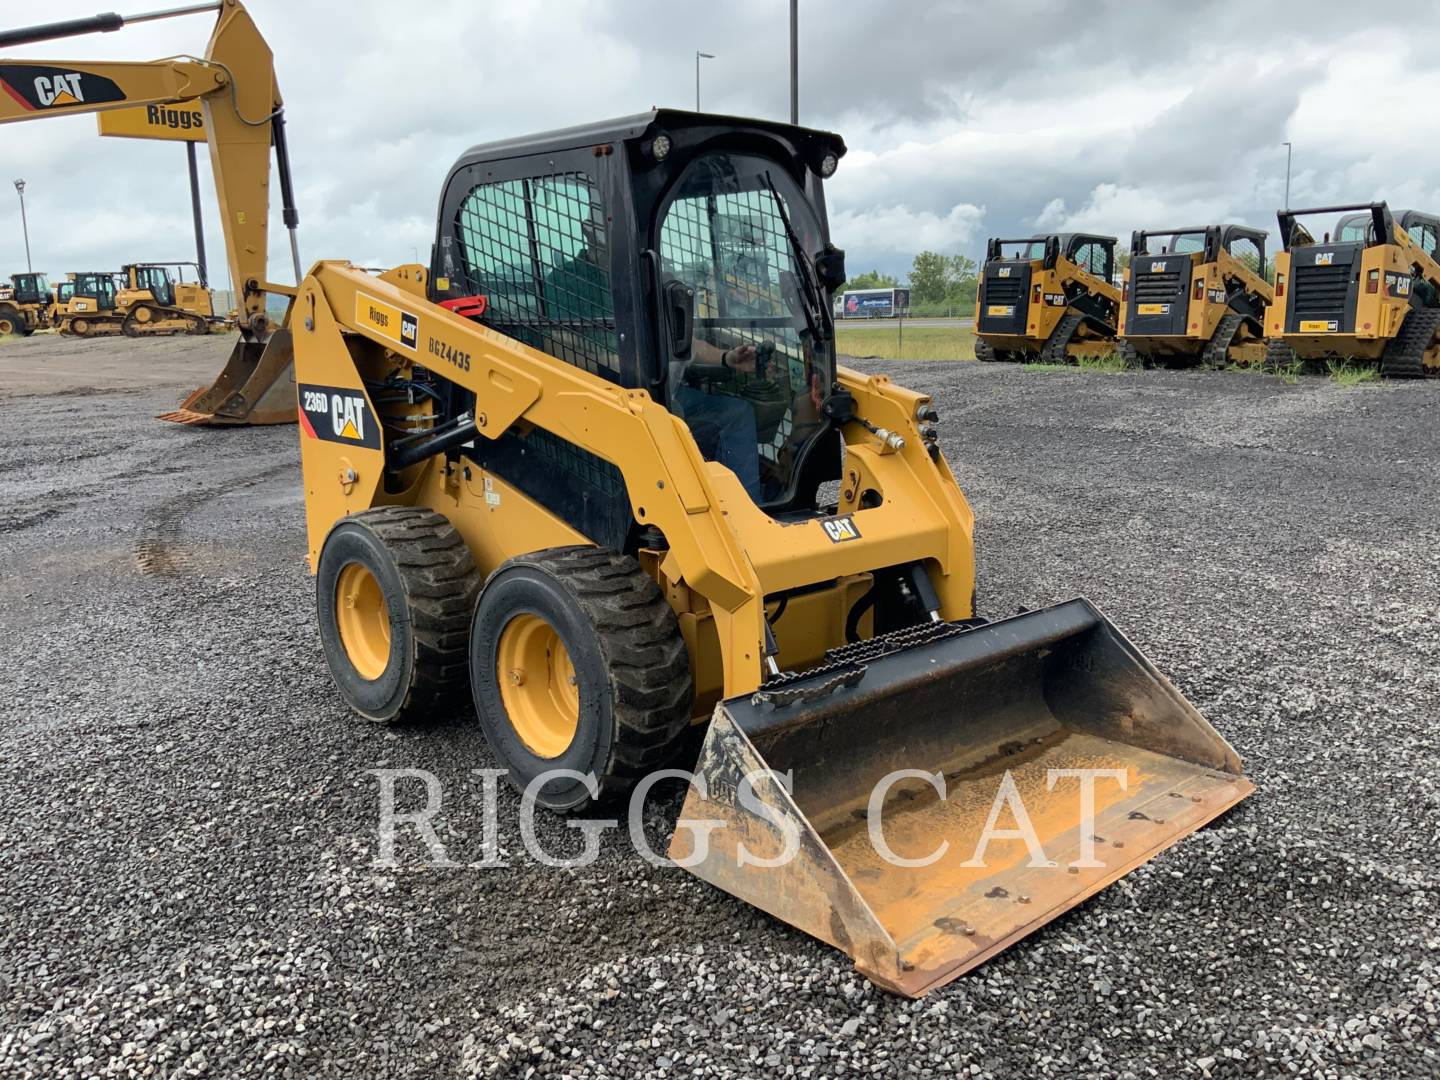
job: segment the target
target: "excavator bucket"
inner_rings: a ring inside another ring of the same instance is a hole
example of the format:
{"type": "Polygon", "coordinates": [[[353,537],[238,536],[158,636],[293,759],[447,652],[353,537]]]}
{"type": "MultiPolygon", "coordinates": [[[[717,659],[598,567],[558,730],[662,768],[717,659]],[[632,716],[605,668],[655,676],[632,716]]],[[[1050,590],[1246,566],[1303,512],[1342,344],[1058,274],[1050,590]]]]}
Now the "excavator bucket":
{"type": "Polygon", "coordinates": [[[820,669],[773,680],[758,692],[718,704],[669,853],[699,877],[851,955],[862,975],[891,990],[913,998],[952,980],[1021,939],[1233,806],[1253,791],[1237,755],[1163,675],[1086,600],[1076,600],[985,625],[937,624],[835,650],[820,669]]]}
{"type": "Polygon", "coordinates": [[[212,385],[198,389],[183,401],[178,409],[160,415],[160,419],[189,425],[212,426],[255,425],[295,423],[297,419],[297,403],[293,363],[293,345],[290,329],[275,330],[265,342],[239,339],[224,369],[212,385]]]}

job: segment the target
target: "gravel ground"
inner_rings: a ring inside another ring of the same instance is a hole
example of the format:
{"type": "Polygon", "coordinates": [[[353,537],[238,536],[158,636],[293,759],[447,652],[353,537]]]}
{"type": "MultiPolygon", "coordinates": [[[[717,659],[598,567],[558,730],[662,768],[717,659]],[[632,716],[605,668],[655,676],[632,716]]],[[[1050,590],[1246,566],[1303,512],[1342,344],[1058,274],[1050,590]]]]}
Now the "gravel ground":
{"type": "MultiPolygon", "coordinates": [[[[404,838],[399,868],[376,868],[377,768],[424,768],[444,781],[440,836],[457,863],[481,858],[476,770],[493,764],[472,719],[388,732],[353,719],[331,689],[313,625],[294,428],[196,432],[150,420],[219,368],[224,341],[77,344],[41,338],[1,347],[0,636],[8,687],[0,713],[0,1075],[560,1076],[1433,1076],[1440,1072],[1440,784],[1435,721],[1440,700],[1439,382],[1350,388],[1237,374],[1040,372],[974,364],[891,364],[883,369],[937,397],[946,451],[978,513],[982,610],[995,615],[1084,593],[1106,610],[1240,750],[1259,792],[1232,813],[974,973],[916,1003],[889,998],[855,976],[845,958],[679,872],[654,869],[613,838],[589,868],[553,871],[512,856],[508,869],[436,869],[404,838]]],[[[501,851],[519,852],[516,797],[501,791],[501,851]]],[[[646,826],[660,846],[678,806],[672,793],[655,799],[646,826]]],[[[563,823],[541,817],[539,839],[556,853],[580,846],[563,823]]]]}

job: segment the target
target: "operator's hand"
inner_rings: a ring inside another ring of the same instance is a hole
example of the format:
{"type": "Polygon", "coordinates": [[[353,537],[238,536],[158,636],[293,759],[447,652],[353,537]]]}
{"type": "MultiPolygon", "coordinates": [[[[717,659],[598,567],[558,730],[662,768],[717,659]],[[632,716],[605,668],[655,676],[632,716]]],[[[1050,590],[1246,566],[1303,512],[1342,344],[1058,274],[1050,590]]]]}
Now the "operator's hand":
{"type": "Polygon", "coordinates": [[[757,363],[757,353],[755,347],[751,345],[744,345],[728,350],[722,354],[722,362],[725,366],[738,371],[752,373],[756,371],[757,363]]]}

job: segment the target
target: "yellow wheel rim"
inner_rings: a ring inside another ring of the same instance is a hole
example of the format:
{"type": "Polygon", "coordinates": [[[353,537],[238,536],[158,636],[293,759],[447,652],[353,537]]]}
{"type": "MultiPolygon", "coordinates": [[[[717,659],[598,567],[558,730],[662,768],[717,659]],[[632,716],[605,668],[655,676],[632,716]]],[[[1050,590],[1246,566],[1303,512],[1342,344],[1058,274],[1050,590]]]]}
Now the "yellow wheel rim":
{"type": "Polygon", "coordinates": [[[342,644],[351,663],[362,678],[373,681],[383,674],[388,664],[391,644],[391,629],[388,609],[380,585],[368,568],[352,562],[343,567],[338,577],[335,595],[337,625],[342,644]]]}
{"type": "Polygon", "coordinates": [[[579,722],[579,696],[575,670],[567,649],[558,633],[538,615],[518,614],[506,624],[499,638],[496,666],[502,701],[511,726],[527,748],[540,758],[559,757],[573,742],[579,722]]]}
{"type": "Polygon", "coordinates": [[[7,318],[0,318],[0,336],[6,336],[15,333],[15,325],[7,318]]]}

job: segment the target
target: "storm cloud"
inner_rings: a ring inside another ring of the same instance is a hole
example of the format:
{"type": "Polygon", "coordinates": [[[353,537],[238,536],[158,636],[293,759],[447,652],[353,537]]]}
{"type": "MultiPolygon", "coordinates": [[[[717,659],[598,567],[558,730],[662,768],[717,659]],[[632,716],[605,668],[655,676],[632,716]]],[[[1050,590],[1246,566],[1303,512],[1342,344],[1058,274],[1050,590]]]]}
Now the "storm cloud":
{"type": "MultiPolygon", "coordinates": [[[[1114,233],[1227,219],[1271,229],[1284,194],[1286,140],[1295,143],[1292,205],[1387,198],[1394,204],[1440,209],[1440,118],[1431,107],[1440,79],[1430,63],[1440,31],[1417,23],[1411,10],[1326,2],[1070,3],[1065,2],[830,4],[801,0],[801,121],[842,133],[852,150],[829,186],[833,231],[853,267],[904,273],[921,247],[978,255],[987,235],[1020,235],[1051,227],[1114,233]]],[[[302,221],[302,255],[383,266],[425,255],[433,238],[436,200],[448,166],[471,143],[662,106],[694,107],[696,49],[716,54],[702,68],[702,103],[708,111],[782,118],[788,115],[788,15],[785,0],[745,0],[723,5],[672,0],[563,0],[329,4],[252,0],[248,6],[273,45],[287,112],[302,221]]],[[[0,128],[0,178],[25,177],[36,266],[51,271],[114,267],[123,261],[188,257],[192,245],[183,152],[177,145],[97,139],[93,117],[72,117],[0,128]]],[[[145,58],[204,50],[210,18],[194,17],[13,50],[21,58],[145,58]]],[[[17,206],[7,182],[0,192],[0,272],[23,266],[17,206]]],[[[102,0],[51,0],[41,8],[6,5],[0,23],[71,18],[103,8],[102,0]]],[[[284,241],[272,236],[273,274],[289,280],[284,241]]],[[[207,190],[212,263],[218,264],[218,220],[207,190]]]]}

